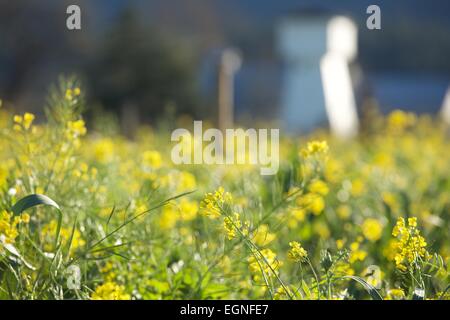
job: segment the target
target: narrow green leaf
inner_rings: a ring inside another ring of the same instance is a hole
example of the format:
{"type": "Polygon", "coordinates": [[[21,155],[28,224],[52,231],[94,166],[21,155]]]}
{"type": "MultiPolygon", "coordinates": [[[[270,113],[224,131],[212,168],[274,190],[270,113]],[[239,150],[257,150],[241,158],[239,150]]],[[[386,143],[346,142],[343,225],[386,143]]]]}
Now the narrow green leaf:
{"type": "Polygon", "coordinates": [[[450,290],[450,286],[449,284],[446,288],[441,294],[439,298],[439,300],[443,300],[444,297],[447,292],[448,291],[450,290]]]}
{"type": "Polygon", "coordinates": [[[45,205],[50,206],[56,208],[59,215],[57,225],[56,235],[55,242],[55,248],[58,246],[60,235],[62,220],[62,212],[59,206],[55,201],[48,197],[44,195],[36,194],[31,194],[19,200],[11,209],[15,215],[19,215],[26,210],[39,205],[45,205]]]}
{"type": "Polygon", "coordinates": [[[311,292],[309,288],[308,287],[307,283],[303,280],[302,279],[301,287],[302,285],[302,289],[305,294],[307,299],[311,299],[311,292]]]}
{"type": "Polygon", "coordinates": [[[115,212],[116,206],[114,205],[109,215],[106,225],[108,226],[112,217],[113,216],[115,212]]]}
{"type": "Polygon", "coordinates": [[[19,215],[20,214],[24,211],[30,208],[40,205],[46,205],[51,206],[55,208],[59,211],[61,211],[61,210],[58,204],[54,201],[48,197],[44,195],[35,194],[31,194],[19,200],[12,208],[12,210],[15,215],[19,215]]]}
{"type": "Polygon", "coordinates": [[[21,263],[31,270],[35,270],[35,267],[34,267],[29,263],[24,258],[13,244],[7,243],[2,243],[3,248],[7,250],[12,256],[10,256],[10,259],[21,263]]]}
{"type": "Polygon", "coordinates": [[[361,278],[356,276],[345,276],[342,278],[348,278],[353,280],[357,282],[362,285],[372,298],[374,300],[383,300],[383,299],[376,289],[376,288],[371,285],[361,278]]]}

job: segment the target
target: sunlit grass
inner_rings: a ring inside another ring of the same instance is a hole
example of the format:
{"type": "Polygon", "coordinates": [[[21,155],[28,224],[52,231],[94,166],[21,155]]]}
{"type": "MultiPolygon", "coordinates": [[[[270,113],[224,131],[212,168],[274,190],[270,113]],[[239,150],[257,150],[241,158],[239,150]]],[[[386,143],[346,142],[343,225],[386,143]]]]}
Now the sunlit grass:
{"type": "Polygon", "coordinates": [[[118,135],[88,132],[81,113],[84,109],[83,92],[74,81],[66,81],[52,91],[46,111],[47,121],[38,123],[32,113],[16,115],[0,110],[0,297],[6,299],[207,299],[215,298],[302,299],[448,299],[449,268],[450,156],[449,130],[437,120],[397,111],[385,118],[377,116],[370,119],[370,125],[354,141],[339,141],[321,131],[306,138],[282,138],[280,149],[280,170],[276,176],[261,176],[257,166],[174,166],[170,160],[170,146],[167,132],[142,128],[134,141],[128,140],[118,135]],[[79,268],[79,280],[73,270],[79,268]]]}

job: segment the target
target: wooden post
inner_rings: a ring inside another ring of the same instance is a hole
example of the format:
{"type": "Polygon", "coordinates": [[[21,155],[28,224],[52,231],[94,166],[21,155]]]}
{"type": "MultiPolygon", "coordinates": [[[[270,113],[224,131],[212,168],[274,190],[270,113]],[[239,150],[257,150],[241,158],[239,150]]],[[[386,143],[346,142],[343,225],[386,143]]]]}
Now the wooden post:
{"type": "Polygon", "coordinates": [[[220,130],[224,133],[227,128],[232,128],[234,124],[234,77],[236,72],[240,69],[241,63],[241,56],[233,49],[227,49],[222,52],[219,63],[218,86],[218,125],[220,130]]]}

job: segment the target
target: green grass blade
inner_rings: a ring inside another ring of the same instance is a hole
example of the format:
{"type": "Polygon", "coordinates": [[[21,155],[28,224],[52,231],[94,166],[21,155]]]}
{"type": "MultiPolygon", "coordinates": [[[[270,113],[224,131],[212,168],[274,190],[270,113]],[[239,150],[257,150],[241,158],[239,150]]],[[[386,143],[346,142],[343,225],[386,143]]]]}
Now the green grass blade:
{"type": "Polygon", "coordinates": [[[24,211],[30,208],[40,205],[44,205],[51,206],[55,208],[60,212],[61,212],[61,210],[58,204],[47,196],[38,194],[31,194],[19,200],[11,209],[15,215],[19,215],[20,214],[24,211]]]}
{"type": "Polygon", "coordinates": [[[376,289],[376,288],[371,285],[361,278],[356,276],[345,276],[342,278],[348,278],[353,280],[357,282],[362,285],[372,298],[374,300],[383,300],[383,299],[376,289]]]}
{"type": "Polygon", "coordinates": [[[56,208],[59,215],[58,220],[56,235],[55,242],[55,248],[58,246],[62,221],[62,212],[58,204],[53,200],[47,196],[38,194],[31,194],[19,200],[11,209],[15,215],[19,215],[26,210],[39,205],[46,205],[56,208]]]}

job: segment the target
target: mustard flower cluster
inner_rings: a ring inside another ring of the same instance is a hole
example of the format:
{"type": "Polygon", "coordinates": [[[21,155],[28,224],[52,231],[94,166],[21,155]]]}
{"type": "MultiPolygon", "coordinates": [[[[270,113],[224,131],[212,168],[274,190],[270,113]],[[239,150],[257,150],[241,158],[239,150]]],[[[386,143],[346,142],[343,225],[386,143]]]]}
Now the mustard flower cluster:
{"type": "Polygon", "coordinates": [[[288,252],[288,258],[293,261],[296,262],[305,262],[307,258],[308,255],[306,250],[302,247],[300,243],[296,241],[289,242],[290,249],[288,252]]]}
{"type": "Polygon", "coordinates": [[[429,254],[426,248],[427,244],[424,238],[420,235],[420,231],[417,227],[417,220],[417,217],[408,218],[407,225],[404,218],[399,218],[393,230],[392,234],[397,240],[395,247],[396,251],[394,259],[397,268],[402,271],[406,271],[409,269],[414,268],[414,264],[421,259],[426,260],[429,258],[429,254]]]}

